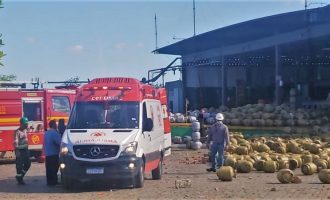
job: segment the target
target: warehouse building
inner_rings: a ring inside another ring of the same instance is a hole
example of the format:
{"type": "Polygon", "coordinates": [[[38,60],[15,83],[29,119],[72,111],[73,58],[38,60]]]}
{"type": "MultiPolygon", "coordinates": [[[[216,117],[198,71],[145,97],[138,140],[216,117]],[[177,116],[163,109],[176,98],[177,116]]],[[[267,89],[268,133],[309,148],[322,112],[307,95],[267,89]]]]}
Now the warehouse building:
{"type": "Polygon", "coordinates": [[[180,103],[185,106],[185,102],[189,102],[188,109],[198,109],[202,107],[217,107],[224,105],[232,107],[252,103],[262,102],[279,104],[292,101],[299,105],[324,101],[328,98],[330,87],[330,5],[324,7],[298,11],[270,16],[239,23],[204,33],[155,50],[156,53],[162,54],[179,55],[182,60],[182,75],[183,97],[180,103]]]}

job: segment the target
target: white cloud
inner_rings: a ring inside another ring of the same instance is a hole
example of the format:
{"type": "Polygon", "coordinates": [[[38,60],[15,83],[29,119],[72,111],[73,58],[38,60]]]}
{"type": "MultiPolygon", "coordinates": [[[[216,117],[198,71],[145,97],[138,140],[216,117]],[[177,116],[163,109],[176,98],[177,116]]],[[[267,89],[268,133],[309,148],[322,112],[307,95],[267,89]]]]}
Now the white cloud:
{"type": "Polygon", "coordinates": [[[141,48],[143,48],[145,46],[144,43],[140,42],[139,41],[136,45],[136,47],[141,48]]]}
{"type": "Polygon", "coordinates": [[[123,42],[119,43],[118,42],[115,46],[116,49],[120,49],[121,50],[127,47],[127,44],[123,42]]]}
{"type": "Polygon", "coordinates": [[[71,46],[67,49],[72,53],[80,53],[84,51],[84,47],[82,45],[78,44],[71,46]]]}
{"type": "Polygon", "coordinates": [[[26,40],[27,43],[30,44],[34,44],[38,41],[33,37],[28,37],[26,40]]]}

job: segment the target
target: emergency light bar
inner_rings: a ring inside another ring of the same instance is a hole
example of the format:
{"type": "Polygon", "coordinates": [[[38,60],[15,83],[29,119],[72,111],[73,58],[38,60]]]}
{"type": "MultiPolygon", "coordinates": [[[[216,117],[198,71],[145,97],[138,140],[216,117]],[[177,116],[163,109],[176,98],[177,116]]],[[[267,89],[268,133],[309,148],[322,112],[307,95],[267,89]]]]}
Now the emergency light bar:
{"type": "Polygon", "coordinates": [[[130,87],[126,87],[120,86],[116,87],[100,86],[94,86],[92,87],[84,88],[84,90],[89,90],[87,91],[96,90],[118,90],[125,91],[133,89],[130,87]]]}

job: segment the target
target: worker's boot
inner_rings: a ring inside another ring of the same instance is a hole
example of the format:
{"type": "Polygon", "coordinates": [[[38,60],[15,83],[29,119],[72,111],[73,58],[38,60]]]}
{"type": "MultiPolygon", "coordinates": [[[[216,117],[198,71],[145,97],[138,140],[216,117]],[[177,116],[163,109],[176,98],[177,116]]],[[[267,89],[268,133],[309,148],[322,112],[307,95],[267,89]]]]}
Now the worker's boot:
{"type": "Polygon", "coordinates": [[[25,185],[25,182],[23,180],[23,176],[16,176],[17,184],[20,185],[25,185]]]}
{"type": "Polygon", "coordinates": [[[211,172],[216,172],[216,169],[214,168],[209,168],[207,169],[206,170],[206,171],[211,172]]]}

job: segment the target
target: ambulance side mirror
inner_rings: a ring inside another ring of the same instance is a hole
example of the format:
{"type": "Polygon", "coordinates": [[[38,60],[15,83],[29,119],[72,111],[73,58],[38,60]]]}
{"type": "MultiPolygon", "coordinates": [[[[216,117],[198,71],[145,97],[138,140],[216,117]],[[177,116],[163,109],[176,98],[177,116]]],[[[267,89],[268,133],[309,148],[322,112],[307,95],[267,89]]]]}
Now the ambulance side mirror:
{"type": "Polygon", "coordinates": [[[143,124],[143,132],[148,132],[152,131],[153,127],[153,120],[150,118],[146,118],[146,119],[143,124]]]}

